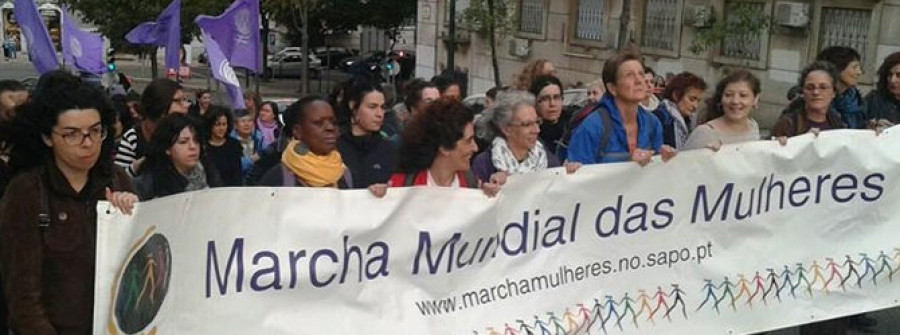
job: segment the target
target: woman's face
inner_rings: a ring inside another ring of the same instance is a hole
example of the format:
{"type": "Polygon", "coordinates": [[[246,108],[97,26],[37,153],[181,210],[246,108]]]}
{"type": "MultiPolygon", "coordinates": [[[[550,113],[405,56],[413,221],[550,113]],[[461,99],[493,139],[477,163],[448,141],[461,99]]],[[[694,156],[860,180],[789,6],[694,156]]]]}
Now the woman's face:
{"type": "Polygon", "coordinates": [[[724,117],[731,121],[745,121],[749,119],[751,111],[758,103],[758,96],[752,90],[748,82],[743,81],[739,81],[728,84],[724,91],[721,103],[724,111],[724,117]]]}
{"type": "Polygon", "coordinates": [[[861,65],[859,60],[855,60],[850,62],[846,68],[840,73],[840,80],[845,86],[849,87],[853,87],[857,85],[859,81],[859,79],[863,72],[862,71],[861,65]]]}
{"type": "Polygon", "coordinates": [[[552,63],[548,61],[544,63],[539,74],[539,75],[544,76],[557,76],[557,71],[552,63]]]}
{"type": "Polygon", "coordinates": [[[177,90],[173,98],[169,109],[169,113],[175,113],[186,114],[190,106],[190,102],[188,98],[187,98],[182,90],[177,90]]]}
{"type": "Polygon", "coordinates": [[[623,62],[617,71],[617,76],[615,84],[609,87],[611,94],[618,100],[633,104],[637,104],[645,100],[648,96],[649,88],[645,76],[643,67],[640,62],[633,60],[623,62]]]}
{"type": "Polygon", "coordinates": [[[211,134],[212,138],[219,140],[223,139],[227,135],[228,125],[228,119],[225,115],[220,115],[212,127],[211,134]]]}
{"type": "Polygon", "coordinates": [[[552,85],[548,85],[541,89],[536,99],[537,103],[537,112],[543,120],[553,123],[559,120],[561,115],[563,98],[561,88],[554,84],[552,85]]]}
{"type": "Polygon", "coordinates": [[[252,116],[248,115],[236,119],[235,129],[238,134],[242,136],[247,136],[251,135],[254,129],[254,121],[252,116]]]}
{"type": "Polygon", "coordinates": [[[275,121],[275,113],[270,104],[266,103],[261,106],[259,110],[259,119],[264,122],[269,123],[275,121]]]}
{"type": "Polygon", "coordinates": [[[205,109],[209,107],[211,104],[212,98],[210,93],[205,93],[200,96],[199,101],[200,107],[205,109]]]}
{"type": "Polygon", "coordinates": [[[830,107],[831,103],[835,96],[835,90],[832,77],[827,73],[823,71],[811,71],[806,77],[804,81],[803,92],[803,96],[807,110],[814,111],[827,111],[830,107]]]}
{"type": "Polygon", "coordinates": [[[900,99],[900,63],[891,68],[888,74],[888,90],[896,99],[900,99]]]}
{"type": "Polygon", "coordinates": [[[512,118],[507,126],[503,128],[503,133],[510,147],[529,150],[535,146],[537,142],[540,129],[541,120],[537,115],[535,108],[527,105],[523,105],[513,112],[512,118]]]}
{"type": "Polygon", "coordinates": [[[49,137],[44,137],[45,144],[52,149],[57,166],[64,170],[79,172],[88,172],[97,162],[101,152],[102,142],[106,136],[106,132],[103,128],[99,111],[95,109],[72,109],[64,112],[59,115],[56,123],[51,130],[49,137]]]}
{"type": "Polygon", "coordinates": [[[470,162],[473,155],[477,152],[478,148],[475,139],[473,123],[470,122],[465,126],[463,136],[456,143],[454,149],[440,148],[439,150],[450,158],[455,171],[468,171],[470,167],[470,162]]]}
{"type": "Polygon", "coordinates": [[[442,93],[442,97],[455,100],[461,100],[461,90],[459,85],[453,84],[446,88],[444,92],[442,93]]]}
{"type": "Polygon", "coordinates": [[[174,143],[167,152],[166,152],[177,170],[183,174],[185,174],[192,170],[199,164],[200,148],[199,140],[196,136],[192,128],[186,126],[179,134],[174,143]]]}
{"type": "Polygon", "coordinates": [[[703,90],[696,88],[689,88],[683,95],[677,103],[678,111],[684,116],[689,117],[694,114],[702,98],[703,90]]]}
{"type": "Polygon", "coordinates": [[[604,92],[602,87],[600,86],[594,86],[590,88],[589,88],[587,92],[588,96],[588,102],[593,104],[599,102],[604,92]]]}
{"type": "Polygon", "coordinates": [[[332,107],[327,102],[321,101],[316,101],[309,105],[304,118],[294,129],[294,134],[301,141],[308,146],[311,152],[318,155],[326,155],[335,150],[338,136],[337,123],[332,107]]]}
{"type": "Polygon", "coordinates": [[[244,99],[245,107],[246,109],[254,112],[256,111],[255,100],[251,97],[245,97],[244,99]]]}
{"type": "Polygon", "coordinates": [[[380,131],[384,120],[384,109],[385,99],[383,93],[375,91],[373,91],[366,94],[359,105],[354,108],[354,118],[355,126],[366,133],[374,133],[380,131]]]}

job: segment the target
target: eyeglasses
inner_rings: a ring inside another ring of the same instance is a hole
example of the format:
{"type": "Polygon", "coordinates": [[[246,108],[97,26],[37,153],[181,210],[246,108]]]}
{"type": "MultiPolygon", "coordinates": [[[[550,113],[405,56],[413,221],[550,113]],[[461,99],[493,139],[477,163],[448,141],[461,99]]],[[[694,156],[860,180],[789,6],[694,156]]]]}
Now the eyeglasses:
{"type": "Polygon", "coordinates": [[[508,126],[519,127],[527,128],[531,127],[536,126],[540,127],[542,125],[543,121],[544,120],[539,119],[538,120],[526,121],[518,123],[510,122],[508,126]]]}
{"type": "Polygon", "coordinates": [[[93,143],[97,143],[107,138],[108,134],[107,128],[100,126],[89,129],[87,132],[79,131],[59,132],[54,130],[53,132],[61,137],[67,145],[74,146],[83,144],[86,138],[90,138],[93,143]]]}
{"type": "Polygon", "coordinates": [[[551,101],[562,101],[563,99],[562,95],[557,94],[553,95],[539,96],[537,100],[539,104],[540,103],[546,103],[551,101]]]}
{"type": "Polygon", "coordinates": [[[833,90],[833,86],[832,85],[824,84],[814,85],[816,84],[810,84],[805,86],[804,85],[804,90],[807,91],[811,92],[816,90],[817,89],[820,91],[826,91],[833,90]]]}

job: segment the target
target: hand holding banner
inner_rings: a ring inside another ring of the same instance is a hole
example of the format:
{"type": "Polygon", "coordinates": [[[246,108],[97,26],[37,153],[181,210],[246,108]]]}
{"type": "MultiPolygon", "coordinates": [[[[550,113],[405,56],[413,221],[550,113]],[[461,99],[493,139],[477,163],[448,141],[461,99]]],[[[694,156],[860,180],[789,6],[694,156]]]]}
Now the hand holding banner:
{"type": "Polygon", "coordinates": [[[106,205],[99,206],[95,329],[130,333],[303,334],[705,334],[752,333],[897,306],[900,293],[900,187],[900,127],[877,136],[871,131],[838,130],[792,138],[784,148],[772,140],[724,146],[717,152],[702,150],[683,152],[667,163],[654,162],[643,168],[633,163],[586,166],[569,176],[560,168],[510,180],[498,198],[488,199],[478,190],[426,187],[390,189],[381,200],[364,191],[299,188],[214,189],[171,196],[139,204],[134,216],[105,215],[106,205]]]}

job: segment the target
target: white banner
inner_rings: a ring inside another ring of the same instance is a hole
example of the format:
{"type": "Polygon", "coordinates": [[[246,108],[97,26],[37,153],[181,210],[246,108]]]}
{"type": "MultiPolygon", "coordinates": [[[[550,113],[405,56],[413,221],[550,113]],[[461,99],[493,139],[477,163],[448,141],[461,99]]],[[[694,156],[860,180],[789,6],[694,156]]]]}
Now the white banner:
{"type": "Polygon", "coordinates": [[[390,189],[383,200],[363,191],[286,188],[219,189],[178,195],[140,204],[134,216],[102,215],[99,224],[95,329],[112,334],[554,334],[723,334],[757,332],[900,305],[900,189],[900,130],[876,136],[870,131],[835,131],[792,138],[785,148],[772,141],[681,153],[669,163],[655,162],[643,168],[631,163],[584,167],[571,176],[556,170],[512,180],[497,199],[488,199],[478,191],[435,188],[390,189]]]}

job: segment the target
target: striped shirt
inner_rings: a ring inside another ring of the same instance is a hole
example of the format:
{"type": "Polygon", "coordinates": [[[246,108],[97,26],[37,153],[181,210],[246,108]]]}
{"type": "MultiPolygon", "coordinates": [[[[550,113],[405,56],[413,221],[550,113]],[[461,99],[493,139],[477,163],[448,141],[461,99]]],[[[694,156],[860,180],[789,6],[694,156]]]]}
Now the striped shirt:
{"type": "Polygon", "coordinates": [[[140,125],[136,125],[124,133],[119,143],[115,159],[115,164],[123,168],[129,176],[133,177],[137,174],[132,168],[132,163],[137,160],[145,156],[147,143],[139,135],[139,130],[140,125]]]}

